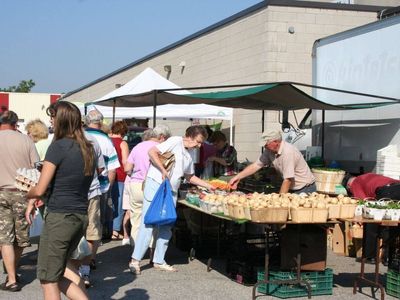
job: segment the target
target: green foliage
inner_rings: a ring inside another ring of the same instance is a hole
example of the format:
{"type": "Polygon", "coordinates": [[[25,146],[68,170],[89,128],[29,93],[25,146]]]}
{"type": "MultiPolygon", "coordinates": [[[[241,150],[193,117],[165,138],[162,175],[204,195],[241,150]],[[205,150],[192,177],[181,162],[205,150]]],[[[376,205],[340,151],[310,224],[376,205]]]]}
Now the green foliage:
{"type": "Polygon", "coordinates": [[[21,80],[18,86],[10,86],[7,88],[0,88],[0,91],[5,92],[14,92],[25,93],[29,93],[34,86],[35,86],[35,82],[32,79],[28,80],[21,80]]]}

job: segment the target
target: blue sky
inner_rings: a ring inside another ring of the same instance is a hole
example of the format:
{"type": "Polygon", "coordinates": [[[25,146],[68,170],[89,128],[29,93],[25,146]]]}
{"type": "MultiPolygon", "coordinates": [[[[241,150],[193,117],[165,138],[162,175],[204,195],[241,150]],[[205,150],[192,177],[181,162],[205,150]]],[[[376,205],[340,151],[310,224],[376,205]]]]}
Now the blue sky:
{"type": "Polygon", "coordinates": [[[126,65],[144,56],[253,5],[262,0],[1,0],[0,32],[1,36],[0,59],[0,87],[16,85],[22,80],[32,79],[37,83],[32,92],[58,93],[68,92],[126,65]]]}

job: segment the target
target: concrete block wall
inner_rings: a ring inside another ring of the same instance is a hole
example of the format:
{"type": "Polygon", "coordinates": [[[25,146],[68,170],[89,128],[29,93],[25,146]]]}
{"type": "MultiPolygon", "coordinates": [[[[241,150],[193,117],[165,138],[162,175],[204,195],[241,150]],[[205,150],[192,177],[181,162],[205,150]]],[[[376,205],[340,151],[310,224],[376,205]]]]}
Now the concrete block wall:
{"type": "MultiPolygon", "coordinates": [[[[295,81],[305,83],[311,83],[312,79],[311,54],[313,43],[317,39],[376,20],[376,13],[351,11],[332,10],[313,8],[269,6],[174,48],[70,96],[67,100],[74,101],[92,101],[115,89],[115,84],[124,84],[149,66],[161,74],[166,76],[163,65],[171,65],[172,70],[169,79],[180,86],[185,87],[282,81],[295,81]],[[293,35],[288,32],[289,26],[294,28],[293,35]],[[179,65],[183,60],[186,65],[183,70],[179,65]]],[[[255,160],[259,154],[258,140],[261,134],[261,112],[239,109],[235,109],[233,118],[234,126],[234,144],[238,152],[238,160],[255,160]]],[[[265,114],[265,127],[279,128],[279,113],[270,111],[265,114]]],[[[172,122],[167,120],[174,132],[182,132],[191,122],[172,122]]],[[[305,112],[299,112],[297,118],[299,122],[305,112]]],[[[229,127],[229,122],[224,122],[223,127],[229,127]]],[[[304,89],[310,94],[310,90],[304,89]]],[[[292,116],[290,121],[294,123],[292,116]]]]}

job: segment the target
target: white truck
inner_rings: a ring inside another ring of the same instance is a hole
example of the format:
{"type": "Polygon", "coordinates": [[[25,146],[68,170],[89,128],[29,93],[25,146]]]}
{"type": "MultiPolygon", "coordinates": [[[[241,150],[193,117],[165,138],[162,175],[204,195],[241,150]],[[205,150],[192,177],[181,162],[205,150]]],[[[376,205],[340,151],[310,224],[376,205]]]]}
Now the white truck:
{"type": "MultiPolygon", "coordinates": [[[[393,15],[369,24],[317,40],[314,44],[313,51],[313,85],[339,89],[400,99],[400,15],[393,15]]],[[[324,159],[329,162],[337,161],[342,168],[353,173],[360,173],[373,171],[376,166],[377,151],[391,144],[400,144],[400,103],[376,108],[344,111],[325,111],[324,147],[324,159]]],[[[369,102],[383,102],[387,100],[337,92],[321,89],[313,88],[313,96],[322,101],[334,104],[349,104],[369,102]]],[[[322,111],[312,111],[313,146],[322,146],[322,111]]]]}

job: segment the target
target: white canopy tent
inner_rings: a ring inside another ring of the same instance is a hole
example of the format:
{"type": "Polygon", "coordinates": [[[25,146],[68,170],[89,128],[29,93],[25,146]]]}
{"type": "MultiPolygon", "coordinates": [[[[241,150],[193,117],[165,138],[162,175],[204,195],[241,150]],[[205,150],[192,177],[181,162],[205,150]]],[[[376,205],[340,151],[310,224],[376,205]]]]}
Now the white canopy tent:
{"type": "MultiPolygon", "coordinates": [[[[170,89],[179,89],[180,87],[160,75],[151,68],[147,68],[124,85],[117,89],[90,103],[86,103],[85,106],[98,109],[102,113],[105,118],[116,118],[120,119],[127,118],[154,118],[154,106],[138,107],[115,107],[115,113],[113,107],[107,106],[102,106],[95,103],[109,99],[122,96],[137,95],[157,90],[170,89]]],[[[230,143],[232,144],[233,109],[225,107],[202,104],[164,104],[156,107],[156,118],[161,119],[165,118],[172,119],[207,119],[230,120],[230,143]]],[[[177,90],[170,93],[183,95],[192,93],[186,90],[177,90]]],[[[85,112],[85,107],[79,106],[83,115],[85,112]]]]}

